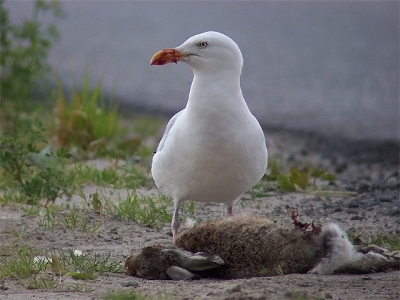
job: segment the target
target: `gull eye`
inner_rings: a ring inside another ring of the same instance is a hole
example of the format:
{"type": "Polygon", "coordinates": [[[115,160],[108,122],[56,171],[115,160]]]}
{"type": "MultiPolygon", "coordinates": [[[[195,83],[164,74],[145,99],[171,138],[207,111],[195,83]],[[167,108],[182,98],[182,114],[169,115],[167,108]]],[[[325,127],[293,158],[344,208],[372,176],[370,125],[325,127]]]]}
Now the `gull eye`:
{"type": "Polygon", "coordinates": [[[206,42],[199,42],[197,45],[198,48],[203,49],[207,47],[208,45],[208,43],[206,42]]]}

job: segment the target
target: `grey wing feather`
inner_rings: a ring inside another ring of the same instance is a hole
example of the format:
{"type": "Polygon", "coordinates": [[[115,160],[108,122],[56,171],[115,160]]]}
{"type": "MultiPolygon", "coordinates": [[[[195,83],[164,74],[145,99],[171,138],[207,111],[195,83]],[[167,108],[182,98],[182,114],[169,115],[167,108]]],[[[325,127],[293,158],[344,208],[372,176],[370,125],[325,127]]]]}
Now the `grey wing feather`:
{"type": "Polygon", "coordinates": [[[175,123],[180,114],[185,110],[183,109],[177,113],[171,118],[167,124],[164,134],[158,146],[156,151],[158,152],[161,151],[168,137],[168,135],[171,129],[175,123]]]}

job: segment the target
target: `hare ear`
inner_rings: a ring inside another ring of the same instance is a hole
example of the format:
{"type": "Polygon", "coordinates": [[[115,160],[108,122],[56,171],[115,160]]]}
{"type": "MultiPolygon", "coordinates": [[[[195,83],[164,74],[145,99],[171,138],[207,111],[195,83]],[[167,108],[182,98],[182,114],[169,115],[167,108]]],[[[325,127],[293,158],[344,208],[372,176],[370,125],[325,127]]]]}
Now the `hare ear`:
{"type": "Polygon", "coordinates": [[[218,268],[226,263],[217,255],[209,254],[203,252],[199,252],[194,254],[191,252],[181,249],[175,249],[176,253],[177,253],[182,267],[188,270],[195,271],[202,271],[211,269],[218,268]]]}
{"type": "Polygon", "coordinates": [[[177,266],[172,266],[167,269],[167,273],[170,278],[174,280],[191,280],[200,279],[200,276],[197,275],[192,273],[189,271],[177,266]]]}

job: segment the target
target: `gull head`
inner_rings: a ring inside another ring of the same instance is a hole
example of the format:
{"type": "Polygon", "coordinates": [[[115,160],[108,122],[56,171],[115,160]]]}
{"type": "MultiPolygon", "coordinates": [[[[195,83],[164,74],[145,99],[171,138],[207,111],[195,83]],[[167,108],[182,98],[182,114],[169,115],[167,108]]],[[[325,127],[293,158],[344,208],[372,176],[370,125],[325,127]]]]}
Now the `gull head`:
{"type": "Polygon", "coordinates": [[[196,72],[210,72],[231,71],[236,70],[240,74],[243,63],[242,53],[236,43],[232,39],[221,33],[212,31],[208,31],[191,37],[178,47],[174,48],[163,49],[155,54],[150,61],[151,65],[162,65],[173,62],[176,63],[182,61],[188,64],[196,72]]]}

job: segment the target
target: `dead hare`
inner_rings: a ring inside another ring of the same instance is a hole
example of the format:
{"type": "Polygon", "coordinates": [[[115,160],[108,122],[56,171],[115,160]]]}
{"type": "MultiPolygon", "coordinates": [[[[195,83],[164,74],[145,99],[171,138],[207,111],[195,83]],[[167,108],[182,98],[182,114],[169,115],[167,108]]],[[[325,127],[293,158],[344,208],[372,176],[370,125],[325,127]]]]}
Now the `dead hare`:
{"type": "Polygon", "coordinates": [[[391,268],[400,268],[400,260],[396,257],[385,252],[382,248],[376,247],[357,249],[351,243],[344,232],[337,224],[331,223],[320,228],[311,224],[302,223],[297,220],[297,210],[292,210],[292,218],[295,226],[286,227],[275,224],[264,218],[248,216],[236,216],[217,221],[202,223],[189,230],[183,231],[176,237],[175,248],[165,248],[158,246],[148,246],[128,258],[125,264],[127,274],[148,279],[195,279],[203,277],[213,277],[229,279],[268,276],[295,273],[331,274],[338,273],[365,273],[381,271],[391,268]]]}

